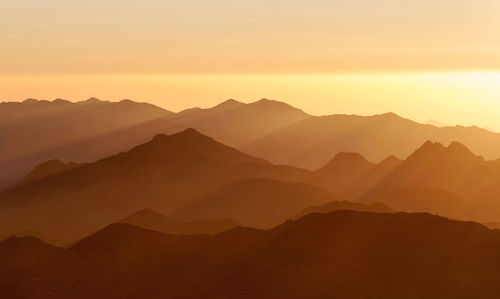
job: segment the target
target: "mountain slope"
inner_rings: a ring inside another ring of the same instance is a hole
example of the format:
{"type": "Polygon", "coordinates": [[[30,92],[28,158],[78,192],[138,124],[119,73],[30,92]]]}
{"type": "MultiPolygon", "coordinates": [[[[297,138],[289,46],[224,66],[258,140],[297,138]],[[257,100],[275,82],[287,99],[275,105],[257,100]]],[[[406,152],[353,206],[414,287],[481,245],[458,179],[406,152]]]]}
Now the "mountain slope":
{"type": "Polygon", "coordinates": [[[356,200],[370,190],[396,168],[402,162],[393,156],[387,158],[379,164],[374,164],[368,161],[358,153],[350,153],[340,152],[323,167],[313,172],[306,180],[308,183],[320,186],[331,192],[344,200],[356,200]]]}
{"type": "MultiPolygon", "coordinates": [[[[9,102],[0,104],[0,140],[0,188],[17,181],[32,168],[41,162],[57,158],[64,160],[67,155],[70,161],[83,162],[105,157],[101,156],[96,157],[87,155],[77,147],[73,147],[70,151],[61,151],[65,146],[98,136],[150,121],[170,117],[173,113],[150,104],[133,102],[129,100],[124,100],[120,102],[110,102],[93,99],[83,102],[74,103],[59,99],[51,102],[31,100],[20,103],[9,102]]],[[[136,140],[132,140],[125,147],[115,146],[111,154],[131,148],[136,140]]],[[[91,145],[96,148],[100,148],[100,143],[91,145]]],[[[154,131],[150,136],[163,131],[154,131]]]]}
{"type": "Polygon", "coordinates": [[[355,152],[359,153],[370,161],[378,162],[390,155],[394,155],[401,159],[408,157],[412,152],[427,140],[436,141],[447,144],[453,141],[458,141],[489,160],[500,158],[500,134],[491,132],[475,127],[437,127],[418,123],[398,116],[392,113],[370,116],[344,115],[334,115],[308,118],[261,138],[241,147],[240,149],[253,155],[265,158],[274,163],[284,164],[311,169],[317,169],[326,163],[337,152],[355,152]]]}
{"type": "MultiPolygon", "coordinates": [[[[65,298],[236,298],[369,298],[478,298],[494,298],[500,290],[497,280],[500,273],[500,233],[475,223],[454,221],[433,215],[397,213],[393,214],[339,211],[326,214],[311,214],[267,231],[243,228],[237,228],[212,236],[175,236],[146,230],[125,224],[114,224],[88,237],[66,250],[58,249],[41,254],[45,259],[41,263],[29,257],[34,248],[41,247],[27,244],[17,246],[20,257],[27,256],[21,266],[10,259],[0,259],[0,268],[5,269],[0,276],[0,291],[10,295],[27,294],[33,298],[49,298],[55,294],[65,298]],[[4,278],[22,269],[22,279],[16,279],[15,284],[4,278]]],[[[4,245],[8,240],[0,243],[0,253],[4,245]]]]}
{"type": "Polygon", "coordinates": [[[307,172],[290,167],[272,165],[264,160],[255,158],[219,143],[191,129],[170,136],[159,134],[147,143],[136,147],[130,151],[109,157],[48,178],[44,180],[10,188],[0,193],[0,236],[19,231],[33,229],[53,239],[57,239],[63,244],[79,238],[137,211],[146,208],[151,208],[167,215],[186,206],[198,198],[213,190],[240,179],[261,177],[289,181],[299,181],[307,172]]]}
{"type": "Polygon", "coordinates": [[[307,118],[310,116],[304,112],[283,102],[262,99],[256,102],[246,104],[233,100],[229,100],[222,103],[211,108],[205,109],[196,108],[183,111],[172,117],[171,120],[177,124],[170,128],[170,132],[188,127],[197,129],[202,133],[211,137],[223,143],[234,147],[238,147],[294,123],[307,118]]]}
{"type": "Polygon", "coordinates": [[[190,219],[217,219],[230,217],[242,225],[260,228],[270,228],[282,223],[292,215],[299,212],[304,208],[313,205],[321,204],[337,199],[334,195],[316,186],[299,183],[291,183],[280,181],[260,178],[258,179],[249,179],[237,181],[222,187],[202,197],[186,208],[179,213],[179,217],[190,219]]]}
{"type": "Polygon", "coordinates": [[[71,163],[65,164],[59,160],[55,159],[40,164],[35,167],[28,175],[26,175],[20,183],[25,184],[44,179],[48,177],[56,175],[75,168],[80,166],[79,164],[70,162],[71,163]]]}
{"type": "Polygon", "coordinates": [[[447,148],[440,143],[426,142],[371,190],[365,196],[364,200],[373,201],[382,201],[399,210],[413,211],[419,209],[452,217],[458,217],[464,219],[476,219],[484,222],[498,219],[497,213],[500,209],[500,204],[497,199],[500,188],[500,171],[490,162],[485,161],[482,157],[476,156],[465,146],[457,142],[452,142],[447,148]]]}

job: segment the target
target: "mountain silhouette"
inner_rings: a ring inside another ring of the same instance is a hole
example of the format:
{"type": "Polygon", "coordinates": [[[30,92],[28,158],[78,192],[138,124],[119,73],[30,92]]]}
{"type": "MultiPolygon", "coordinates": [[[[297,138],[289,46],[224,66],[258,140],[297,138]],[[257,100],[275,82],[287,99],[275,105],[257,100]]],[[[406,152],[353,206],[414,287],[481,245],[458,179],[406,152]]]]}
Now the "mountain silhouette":
{"type": "Polygon", "coordinates": [[[240,147],[240,149],[253,155],[265,158],[274,163],[290,165],[310,169],[317,169],[325,164],[337,152],[354,152],[359,153],[371,162],[379,162],[391,154],[401,159],[405,159],[418,147],[428,140],[448,144],[453,141],[457,141],[489,160],[498,159],[500,155],[500,134],[487,131],[477,127],[464,127],[460,126],[448,127],[438,127],[418,123],[401,117],[393,113],[388,113],[379,115],[368,116],[346,115],[314,116],[300,121],[240,147]]]}
{"type": "Polygon", "coordinates": [[[238,147],[301,120],[311,117],[301,110],[282,102],[264,99],[255,102],[246,104],[233,100],[229,100],[222,103],[211,108],[205,109],[196,108],[182,111],[169,119],[176,124],[170,128],[170,132],[188,127],[197,129],[202,133],[211,137],[223,143],[234,147],[238,147]]]}
{"type": "Polygon", "coordinates": [[[441,144],[429,141],[425,143],[382,180],[364,196],[364,200],[373,201],[381,201],[398,210],[413,211],[417,210],[431,212],[456,218],[473,219],[484,222],[490,221],[498,218],[496,214],[500,207],[496,202],[497,195],[500,190],[500,172],[494,163],[486,161],[480,156],[474,155],[467,147],[457,142],[453,142],[447,147],[441,144]]]}
{"type": "Polygon", "coordinates": [[[387,213],[371,213],[348,211],[338,211],[325,214],[314,213],[293,221],[289,221],[271,230],[259,230],[239,227],[213,236],[176,236],[148,230],[127,224],[113,224],[80,241],[68,249],[56,248],[31,238],[27,239],[11,238],[0,243],[0,288],[4,296],[47,298],[57,295],[64,298],[129,298],[136,297],[159,298],[241,298],[383,298],[495,298],[500,289],[496,282],[500,267],[500,232],[472,222],[461,222],[427,214],[387,213]]]}
{"type": "MultiPolygon", "coordinates": [[[[67,161],[84,162],[92,161],[130,148],[140,143],[147,142],[147,138],[135,138],[131,137],[129,141],[121,139],[117,146],[112,147],[101,155],[87,155],[85,148],[96,147],[99,154],[100,143],[87,143],[82,150],[78,147],[70,147],[68,151],[63,150],[65,146],[98,136],[158,119],[163,119],[173,114],[173,113],[153,105],[145,103],[139,103],[126,100],[119,102],[108,102],[95,99],[74,103],[59,99],[52,101],[43,101],[31,100],[19,103],[13,102],[0,103],[0,137],[3,141],[0,145],[0,188],[18,181],[35,166],[40,163],[56,158],[67,161]]],[[[148,138],[163,131],[156,130],[148,133],[148,138]]]]}
{"type": "Polygon", "coordinates": [[[151,208],[168,216],[214,190],[235,181],[250,178],[266,178],[287,181],[299,181],[306,175],[307,171],[285,166],[275,166],[264,160],[250,156],[217,142],[211,138],[203,135],[192,128],[173,135],[158,134],[150,141],[133,149],[47,178],[43,180],[10,188],[0,193],[0,235],[6,235],[27,229],[35,228],[42,234],[66,244],[146,207],[151,208]]]}
{"type": "Polygon", "coordinates": [[[239,226],[239,224],[229,218],[218,220],[203,220],[188,222],[182,222],[174,221],[161,214],[150,209],[144,209],[133,214],[119,221],[121,223],[125,223],[155,231],[176,235],[215,234],[239,226]]]}
{"type": "Polygon", "coordinates": [[[358,153],[350,153],[340,152],[324,166],[316,171],[314,171],[307,181],[322,187],[343,199],[354,200],[363,195],[373,187],[400,164],[400,160],[393,156],[387,158],[379,164],[374,164],[368,161],[358,153]]]}
{"type": "Polygon", "coordinates": [[[42,163],[36,166],[29,174],[25,176],[21,182],[21,184],[25,184],[44,179],[48,177],[56,175],[75,168],[80,166],[80,164],[70,162],[66,164],[56,159],[54,159],[49,161],[42,163]]]}

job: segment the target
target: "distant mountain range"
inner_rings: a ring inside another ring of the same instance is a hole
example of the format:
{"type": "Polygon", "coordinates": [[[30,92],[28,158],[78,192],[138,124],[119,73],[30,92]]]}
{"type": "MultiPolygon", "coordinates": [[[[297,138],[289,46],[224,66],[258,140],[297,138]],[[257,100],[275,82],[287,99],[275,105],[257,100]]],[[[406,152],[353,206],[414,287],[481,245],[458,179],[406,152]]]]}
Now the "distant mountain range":
{"type": "Polygon", "coordinates": [[[31,169],[39,163],[54,159],[59,159],[65,162],[90,162],[119,152],[145,142],[164,128],[163,119],[174,113],[147,103],[139,103],[126,100],[119,102],[107,102],[92,98],[86,101],[74,103],[60,99],[52,101],[39,101],[31,99],[20,103],[14,102],[0,103],[0,188],[16,182],[31,169]],[[141,126],[140,133],[134,130],[137,126],[141,126]],[[122,134],[123,129],[128,132],[122,134]],[[107,136],[103,140],[100,136],[107,136]]]}
{"type": "Polygon", "coordinates": [[[83,102],[73,103],[60,99],[50,102],[30,99],[20,103],[0,103],[0,188],[16,183],[37,164],[54,159],[74,163],[92,162],[120,152],[127,151],[139,144],[147,142],[151,137],[159,133],[171,134],[192,128],[221,142],[257,157],[261,157],[275,163],[315,170],[325,165],[337,152],[358,152],[371,162],[379,162],[391,155],[403,160],[427,140],[448,144],[456,140],[488,160],[500,158],[500,135],[475,127],[438,127],[417,123],[400,117],[392,113],[370,116],[343,115],[311,116],[296,108],[284,103],[265,99],[249,104],[229,100],[208,109],[194,108],[174,113],[149,104],[126,100],[116,103],[103,101],[93,98],[83,102]]]}
{"type": "Polygon", "coordinates": [[[49,245],[33,237],[12,237],[0,243],[0,292],[6,298],[137,298],[412,298],[495,298],[500,291],[500,284],[496,283],[500,274],[500,232],[475,223],[454,221],[426,214],[386,213],[368,213],[348,211],[339,211],[326,214],[311,214],[294,221],[289,221],[271,230],[259,230],[239,227],[213,236],[204,235],[178,236],[148,230],[124,223],[113,224],[78,242],[67,250],[49,245]]]}
{"type": "Polygon", "coordinates": [[[405,159],[418,147],[428,140],[447,144],[456,141],[468,146],[473,152],[491,160],[500,158],[500,134],[487,131],[477,127],[438,127],[422,124],[405,119],[393,113],[372,116],[334,115],[308,118],[252,142],[240,148],[244,151],[259,157],[265,158],[275,163],[291,165],[312,169],[316,169],[324,165],[335,153],[344,151],[359,153],[367,159],[374,162],[381,161],[390,155],[394,155],[400,159],[405,159]]]}

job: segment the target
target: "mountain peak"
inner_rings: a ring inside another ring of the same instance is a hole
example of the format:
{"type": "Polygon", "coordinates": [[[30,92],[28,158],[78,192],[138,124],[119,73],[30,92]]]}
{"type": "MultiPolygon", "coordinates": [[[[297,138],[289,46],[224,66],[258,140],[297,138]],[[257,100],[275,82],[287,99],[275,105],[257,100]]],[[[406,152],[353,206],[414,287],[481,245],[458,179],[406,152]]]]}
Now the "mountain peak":
{"type": "Polygon", "coordinates": [[[410,156],[409,159],[414,158],[418,156],[427,156],[441,153],[442,152],[447,148],[442,144],[438,142],[434,142],[429,140],[430,141],[427,141],[410,156]]]}
{"type": "Polygon", "coordinates": [[[92,98],[89,98],[86,100],[78,102],[81,104],[90,104],[102,102],[102,101],[94,97],[90,97],[92,98]]]}
{"type": "Polygon", "coordinates": [[[33,98],[28,98],[24,100],[23,103],[34,103],[38,102],[38,100],[33,98]]]}
{"type": "Polygon", "coordinates": [[[393,112],[388,112],[386,113],[385,113],[374,115],[376,117],[386,119],[401,119],[401,116],[400,116],[393,112]]]}
{"type": "Polygon", "coordinates": [[[40,180],[72,169],[80,166],[80,164],[69,162],[71,163],[66,164],[61,161],[57,159],[54,159],[38,164],[29,174],[25,176],[21,182],[23,184],[32,182],[40,180]]]}
{"type": "Polygon", "coordinates": [[[401,163],[403,161],[401,160],[395,156],[394,155],[390,155],[385,159],[380,162],[379,165],[397,165],[401,163]]]}
{"type": "Polygon", "coordinates": [[[226,108],[224,109],[238,107],[246,104],[243,103],[238,101],[237,101],[233,99],[229,99],[213,107],[214,108],[216,109],[221,108],[226,108]]]}
{"type": "Polygon", "coordinates": [[[445,153],[446,153],[451,156],[457,158],[464,159],[468,157],[471,157],[478,158],[471,150],[461,143],[454,141],[450,143],[450,145],[446,148],[445,153]]]}
{"type": "Polygon", "coordinates": [[[67,104],[67,103],[71,104],[71,102],[67,100],[59,98],[55,99],[51,102],[53,103],[60,104],[67,104]]]}
{"type": "Polygon", "coordinates": [[[358,168],[362,167],[363,168],[368,168],[374,165],[364,158],[361,154],[352,152],[339,152],[322,168],[320,169],[321,171],[337,169],[358,168]]]}

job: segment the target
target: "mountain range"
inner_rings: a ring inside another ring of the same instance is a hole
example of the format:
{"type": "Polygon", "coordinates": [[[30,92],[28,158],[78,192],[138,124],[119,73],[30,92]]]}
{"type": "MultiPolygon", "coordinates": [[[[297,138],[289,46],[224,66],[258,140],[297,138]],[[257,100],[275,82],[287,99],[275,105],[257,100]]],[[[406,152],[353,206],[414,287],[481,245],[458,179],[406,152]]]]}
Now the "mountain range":
{"type": "Polygon", "coordinates": [[[211,236],[204,235],[178,236],[148,230],[124,223],[113,224],[65,249],[52,246],[32,237],[12,237],[0,243],[0,292],[8,298],[214,298],[382,298],[495,298],[500,290],[500,286],[497,282],[500,274],[500,232],[475,223],[455,221],[427,214],[383,213],[370,213],[347,211],[339,211],[325,214],[314,213],[293,221],[289,221],[271,230],[260,230],[240,227],[211,236]]]}
{"type": "Polygon", "coordinates": [[[38,166],[20,183],[0,192],[0,236],[14,235],[24,231],[35,231],[60,245],[67,245],[105,226],[143,209],[150,208],[178,222],[208,221],[229,218],[245,226],[269,229],[286,221],[310,206],[319,206],[342,200],[358,201],[367,204],[381,202],[396,210],[412,212],[429,212],[458,219],[468,219],[483,222],[496,222],[500,208],[497,198],[500,190],[500,168],[497,161],[486,161],[455,141],[446,147],[438,143],[426,142],[404,161],[390,156],[378,164],[371,163],[358,153],[339,153],[323,167],[314,172],[290,166],[275,165],[227,146],[190,128],[172,135],[158,134],[150,141],[125,152],[92,163],[76,164],[65,164],[59,161],[49,161],[38,166]]]}
{"type": "Polygon", "coordinates": [[[120,152],[127,151],[137,145],[145,142],[158,133],[174,134],[190,127],[221,142],[257,157],[264,158],[276,164],[282,164],[314,170],[324,166],[338,152],[358,152],[371,162],[379,162],[391,155],[395,155],[399,159],[406,159],[415,149],[428,140],[448,144],[454,141],[462,143],[473,151],[489,160],[500,158],[500,134],[475,127],[439,127],[410,121],[392,113],[370,116],[344,115],[313,116],[282,102],[264,99],[247,104],[232,100],[228,100],[210,108],[193,108],[174,113],[153,105],[126,100],[115,103],[92,98],[86,101],[74,103],[60,99],[50,102],[30,99],[21,103],[5,102],[0,104],[0,141],[0,188],[16,183],[37,164],[57,158],[65,163],[73,162],[77,163],[92,162],[120,152]]]}
{"type": "MultiPolygon", "coordinates": [[[[151,140],[128,151],[92,163],[88,163],[33,181],[17,185],[0,192],[0,236],[25,230],[35,230],[67,244],[142,209],[149,208],[169,216],[217,189],[240,180],[255,178],[263,178],[285,181],[300,181],[307,171],[287,166],[276,166],[264,160],[247,155],[201,134],[192,128],[169,136],[163,134],[157,135],[151,140]]],[[[308,200],[307,195],[300,198],[302,205],[297,206],[297,212],[309,204],[318,204],[318,200],[308,200]]]]}

